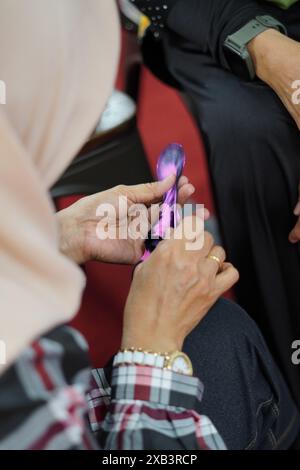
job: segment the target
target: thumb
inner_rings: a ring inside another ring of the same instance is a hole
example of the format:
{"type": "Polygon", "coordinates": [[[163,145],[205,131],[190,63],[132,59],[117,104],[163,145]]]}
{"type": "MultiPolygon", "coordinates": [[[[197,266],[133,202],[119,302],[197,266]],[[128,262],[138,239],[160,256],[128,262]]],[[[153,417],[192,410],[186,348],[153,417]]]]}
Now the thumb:
{"type": "Polygon", "coordinates": [[[175,183],[176,179],[176,175],[171,175],[163,180],[158,182],[148,183],[132,186],[127,187],[131,200],[135,203],[153,204],[161,201],[163,196],[175,183]]]}

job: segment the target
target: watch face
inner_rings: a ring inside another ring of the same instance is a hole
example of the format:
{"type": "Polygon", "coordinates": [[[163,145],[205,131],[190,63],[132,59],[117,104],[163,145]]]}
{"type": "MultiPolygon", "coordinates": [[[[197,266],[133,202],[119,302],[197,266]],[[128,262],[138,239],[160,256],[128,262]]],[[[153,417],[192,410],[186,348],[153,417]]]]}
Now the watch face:
{"type": "Polygon", "coordinates": [[[183,373],[187,373],[188,369],[188,366],[186,360],[182,357],[180,356],[173,360],[173,367],[172,367],[175,372],[183,373]]]}
{"type": "Polygon", "coordinates": [[[170,358],[170,367],[172,371],[178,373],[186,375],[192,375],[193,373],[192,365],[190,360],[185,354],[181,353],[177,353],[170,358]]]}
{"type": "Polygon", "coordinates": [[[249,72],[246,61],[243,57],[236,52],[231,49],[227,47],[224,47],[224,54],[228,64],[232,72],[239,77],[248,81],[250,77],[249,72]]]}

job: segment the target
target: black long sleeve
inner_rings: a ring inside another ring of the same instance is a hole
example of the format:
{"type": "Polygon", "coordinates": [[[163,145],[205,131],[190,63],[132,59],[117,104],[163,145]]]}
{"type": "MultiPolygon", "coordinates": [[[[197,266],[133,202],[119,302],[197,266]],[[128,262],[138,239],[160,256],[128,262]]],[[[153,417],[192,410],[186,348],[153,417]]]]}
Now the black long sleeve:
{"type": "Polygon", "coordinates": [[[227,36],[238,30],[249,21],[258,15],[269,14],[269,8],[262,3],[255,0],[178,0],[171,10],[167,23],[169,29],[198,46],[202,52],[211,54],[223,67],[227,68],[227,63],[223,51],[223,44],[227,36]]]}

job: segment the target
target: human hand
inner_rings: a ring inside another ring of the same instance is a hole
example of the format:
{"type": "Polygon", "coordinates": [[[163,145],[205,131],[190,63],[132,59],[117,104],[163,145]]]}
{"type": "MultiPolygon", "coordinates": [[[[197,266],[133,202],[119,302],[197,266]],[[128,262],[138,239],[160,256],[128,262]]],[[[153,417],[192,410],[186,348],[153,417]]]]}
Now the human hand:
{"type": "Polygon", "coordinates": [[[298,220],[295,226],[289,235],[289,241],[294,244],[299,242],[300,240],[300,182],[299,184],[298,201],[295,207],[294,211],[294,215],[298,216],[298,220]]]}
{"type": "Polygon", "coordinates": [[[256,36],[248,45],[248,49],[254,62],[257,76],[274,90],[294,120],[300,130],[300,101],[298,97],[298,92],[295,88],[295,84],[300,80],[300,43],[289,38],[273,29],[270,29],[256,36]]]}
{"type": "MultiPolygon", "coordinates": [[[[129,221],[128,209],[135,204],[144,204],[148,206],[161,202],[164,194],[175,183],[175,175],[163,181],[133,186],[118,186],[112,189],[89,196],[83,198],[71,206],[57,213],[60,239],[60,248],[62,252],[74,261],[79,264],[92,260],[104,262],[130,264],[134,264],[138,262],[144,251],[144,240],[140,238],[136,240],[130,237],[123,239],[110,239],[100,240],[97,236],[97,226],[105,218],[97,214],[97,210],[102,204],[111,206],[115,211],[116,219],[111,221],[111,228],[117,231],[129,221]],[[120,211],[119,204],[120,198],[127,198],[127,208],[120,211]]],[[[182,206],[194,192],[195,188],[183,175],[179,181],[178,201],[182,206]]],[[[147,226],[145,236],[150,227],[147,226]]]]}
{"type": "MultiPolygon", "coordinates": [[[[123,328],[122,348],[140,348],[157,352],[170,352],[182,349],[183,343],[186,337],[203,318],[219,297],[236,283],[239,277],[237,270],[230,264],[224,262],[226,256],[223,248],[214,245],[213,237],[209,233],[205,232],[203,248],[195,251],[187,251],[186,246],[187,239],[191,240],[190,226],[195,217],[186,217],[174,232],[171,239],[162,241],[148,259],[137,267],[125,308],[123,328]],[[210,254],[220,259],[222,266],[219,273],[219,263],[209,258],[210,254]],[[175,234],[181,233],[182,227],[184,235],[180,240],[175,234]]],[[[203,230],[201,235],[198,231],[195,240],[204,234],[203,230]]]]}

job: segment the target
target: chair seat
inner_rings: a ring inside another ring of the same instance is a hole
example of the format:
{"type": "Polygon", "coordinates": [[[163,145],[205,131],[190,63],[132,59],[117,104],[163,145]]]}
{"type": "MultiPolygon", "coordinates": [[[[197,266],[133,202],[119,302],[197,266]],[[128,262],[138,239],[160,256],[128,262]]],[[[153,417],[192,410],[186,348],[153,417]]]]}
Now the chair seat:
{"type": "Polygon", "coordinates": [[[133,99],[121,91],[115,90],[110,98],[98,124],[94,132],[79,153],[77,158],[89,151],[107,142],[117,138],[120,135],[136,126],[136,105],[133,99]]]}
{"type": "Polygon", "coordinates": [[[132,119],[136,114],[136,105],[132,98],[120,91],[116,90],[115,89],[108,103],[99,123],[96,128],[95,135],[99,136],[100,135],[112,131],[121,126],[132,119]]]}

